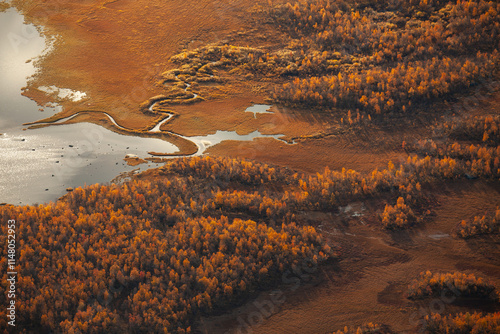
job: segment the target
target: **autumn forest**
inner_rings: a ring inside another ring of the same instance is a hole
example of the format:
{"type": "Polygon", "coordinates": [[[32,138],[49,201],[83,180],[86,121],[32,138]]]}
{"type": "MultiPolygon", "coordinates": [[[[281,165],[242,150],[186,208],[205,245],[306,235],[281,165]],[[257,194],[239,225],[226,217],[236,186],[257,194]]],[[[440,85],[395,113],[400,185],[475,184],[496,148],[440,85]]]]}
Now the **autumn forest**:
{"type": "MultiPolygon", "coordinates": [[[[166,90],[135,106],[127,124],[170,114],[172,119],[160,129],[182,136],[185,122],[200,132],[203,124],[234,122],[228,129],[240,133],[284,134],[281,139],[263,138],[246,141],[225,140],[202,153],[181,157],[149,157],[142,161],[161,162],[161,166],[119,180],[72,189],[56,201],[34,205],[0,204],[1,294],[7,295],[8,277],[7,221],[16,220],[17,287],[16,333],[329,333],[500,333],[500,122],[498,86],[500,63],[500,2],[482,0],[292,0],[270,0],[247,4],[243,1],[222,1],[222,9],[208,19],[199,9],[193,18],[193,26],[221,22],[228,11],[236,18],[221,32],[212,27],[194,33],[185,26],[184,37],[170,55],[161,55],[163,67],[151,80],[151,91],[166,90]],[[269,104],[268,115],[234,116],[249,101],[269,104]],[[267,305],[274,299],[273,310],[252,312],[254,305],[267,305]]],[[[153,12],[165,7],[173,12],[152,20],[162,27],[181,9],[163,1],[152,1],[153,12]]],[[[97,14],[101,8],[124,9],[120,14],[133,16],[127,0],[93,4],[97,14]]],[[[10,333],[7,303],[1,300],[0,332],[10,333]]],[[[71,110],[92,111],[89,105],[71,105],[71,110]]],[[[157,48],[141,52],[150,62],[157,48]]],[[[141,25],[130,36],[143,34],[141,25]]]]}

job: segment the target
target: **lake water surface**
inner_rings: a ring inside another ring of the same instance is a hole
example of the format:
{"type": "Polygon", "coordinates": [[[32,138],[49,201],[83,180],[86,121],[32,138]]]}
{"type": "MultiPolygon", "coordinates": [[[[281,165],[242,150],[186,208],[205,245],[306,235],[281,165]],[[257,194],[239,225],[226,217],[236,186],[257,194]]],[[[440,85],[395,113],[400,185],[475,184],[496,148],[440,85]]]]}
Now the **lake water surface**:
{"type": "MultiPolygon", "coordinates": [[[[51,116],[60,111],[61,107],[55,104],[41,107],[31,100],[21,95],[22,89],[27,83],[28,78],[36,73],[34,63],[40,55],[50,54],[51,41],[41,35],[35,26],[25,23],[23,16],[12,8],[0,13],[0,198],[0,203],[21,204],[32,204],[53,201],[67,192],[65,188],[108,182],[120,174],[135,170],[139,171],[159,166],[153,163],[134,167],[128,166],[123,159],[126,154],[134,154],[144,158],[148,156],[149,151],[173,153],[179,150],[173,144],[159,139],[119,135],[95,124],[85,123],[52,126],[38,129],[24,130],[23,123],[31,122],[51,116]]],[[[215,145],[225,140],[250,140],[261,137],[269,137],[278,139],[279,135],[261,135],[259,130],[244,136],[232,131],[218,131],[214,134],[206,136],[185,137],[199,145],[198,155],[203,153],[207,147],[215,145]]],[[[86,93],[72,91],[66,87],[44,86],[39,89],[62,99],[87,99],[86,93]]]]}

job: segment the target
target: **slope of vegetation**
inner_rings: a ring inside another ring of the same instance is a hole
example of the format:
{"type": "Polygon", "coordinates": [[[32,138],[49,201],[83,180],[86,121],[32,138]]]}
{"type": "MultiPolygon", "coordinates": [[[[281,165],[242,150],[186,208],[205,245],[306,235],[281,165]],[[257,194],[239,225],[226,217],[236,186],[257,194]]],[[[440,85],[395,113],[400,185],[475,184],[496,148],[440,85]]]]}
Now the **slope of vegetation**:
{"type": "Polygon", "coordinates": [[[300,51],[302,56],[296,62],[297,73],[304,78],[296,78],[276,90],[275,98],[280,101],[293,103],[354,109],[358,108],[369,113],[384,113],[409,110],[415,104],[441,97],[495,77],[498,70],[498,35],[500,31],[499,15],[500,3],[492,1],[464,1],[451,2],[438,0],[430,1],[397,1],[388,3],[375,0],[361,1],[315,1],[299,0],[276,8],[273,13],[276,21],[292,38],[291,48],[300,51]]]}
{"type": "MultiPolygon", "coordinates": [[[[274,227],[248,220],[230,219],[224,216],[201,218],[185,218],[181,195],[186,192],[186,183],[162,180],[157,182],[138,181],[118,186],[93,186],[85,189],[79,188],[62,200],[54,204],[20,207],[8,206],[0,208],[0,220],[17,219],[17,235],[22,236],[18,245],[18,323],[21,331],[78,333],[171,332],[181,333],[190,332],[190,324],[195,316],[227,307],[257,288],[271,284],[285,270],[304,261],[312,267],[332,255],[329,248],[312,227],[299,227],[292,223],[274,227]],[[172,220],[178,221],[169,227],[172,220]]],[[[6,328],[4,306],[0,312],[2,327],[6,328]]],[[[1,280],[6,292],[6,275],[5,271],[1,280]]],[[[3,226],[1,239],[4,243],[7,234],[3,226]]],[[[1,265],[6,268],[6,256],[2,256],[1,265]]]]}
{"type": "MultiPolygon", "coordinates": [[[[476,0],[445,1],[439,0],[422,1],[418,0],[383,2],[377,0],[335,1],[322,0],[318,1],[297,0],[284,4],[271,2],[263,11],[274,21],[275,27],[281,30],[286,37],[283,45],[277,45],[271,49],[230,45],[209,45],[193,50],[183,52],[171,58],[171,62],[181,67],[163,73],[163,80],[185,88],[184,83],[223,82],[235,75],[263,78],[273,83],[269,88],[271,97],[278,103],[325,108],[336,108],[364,115],[387,114],[410,111],[417,107],[445,98],[479,84],[489,82],[498,78],[499,69],[498,38],[500,31],[500,4],[494,1],[476,0]],[[227,71],[229,76],[222,75],[227,71]]],[[[175,92],[183,90],[174,87],[175,92]]]]}
{"type": "Polygon", "coordinates": [[[493,285],[487,282],[482,278],[478,278],[472,274],[468,275],[460,272],[450,273],[434,273],[427,271],[421,273],[419,277],[410,284],[408,291],[408,298],[413,299],[419,299],[429,297],[437,297],[442,296],[447,292],[452,293],[463,298],[482,298],[480,299],[499,301],[499,296],[493,285]]]}
{"type": "Polygon", "coordinates": [[[465,333],[488,334],[498,333],[500,326],[500,312],[485,314],[473,312],[472,314],[468,313],[462,313],[455,315],[443,316],[439,314],[434,314],[431,316],[426,316],[426,326],[424,332],[426,333],[439,334],[460,334],[465,333]]]}
{"type": "MultiPolygon", "coordinates": [[[[336,211],[339,205],[365,198],[393,193],[399,197],[397,207],[408,214],[406,205],[411,203],[418,211],[425,200],[420,184],[448,178],[460,177],[460,169],[453,159],[412,156],[398,167],[390,163],[387,169],[364,175],[351,170],[331,171],[327,169],[322,174],[308,175],[249,161],[224,158],[197,157],[173,160],[157,172],[155,177],[147,181],[138,179],[119,185],[97,185],[76,189],[54,204],[21,207],[9,206],[0,207],[0,220],[17,219],[21,238],[18,245],[20,306],[18,315],[21,324],[32,324],[25,330],[70,331],[91,329],[140,332],[148,328],[170,332],[189,332],[189,325],[194,317],[227,307],[255,289],[270,284],[285,270],[306,259],[311,266],[336,256],[312,227],[293,224],[295,213],[318,209],[336,211]]],[[[5,241],[6,230],[0,238],[5,241]]]]}
{"type": "Polygon", "coordinates": [[[500,209],[497,209],[494,213],[490,213],[482,216],[476,216],[470,221],[462,220],[459,224],[456,229],[456,235],[464,239],[471,238],[483,235],[487,235],[496,234],[500,232],[500,209]]]}
{"type": "Polygon", "coordinates": [[[440,125],[436,129],[437,133],[448,136],[453,139],[458,140],[466,140],[486,144],[493,147],[500,145],[500,115],[485,115],[483,116],[470,116],[440,125]]]}
{"type": "Polygon", "coordinates": [[[368,324],[360,327],[354,328],[349,328],[346,326],[343,330],[339,330],[331,334],[388,334],[393,333],[387,326],[370,323],[368,324]]]}

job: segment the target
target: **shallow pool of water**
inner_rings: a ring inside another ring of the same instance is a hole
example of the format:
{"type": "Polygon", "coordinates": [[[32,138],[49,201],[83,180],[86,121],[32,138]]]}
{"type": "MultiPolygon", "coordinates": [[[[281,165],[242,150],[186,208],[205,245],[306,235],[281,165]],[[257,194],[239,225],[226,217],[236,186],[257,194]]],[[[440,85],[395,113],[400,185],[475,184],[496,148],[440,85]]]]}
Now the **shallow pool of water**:
{"type": "Polygon", "coordinates": [[[74,91],[70,89],[66,88],[59,88],[55,86],[41,86],[37,89],[46,93],[46,94],[55,96],[56,98],[61,100],[64,99],[70,100],[74,102],[76,102],[80,101],[86,97],[86,93],[78,91],[74,91]]]}
{"type": "Polygon", "coordinates": [[[203,136],[184,137],[194,142],[198,145],[199,149],[198,154],[204,153],[207,148],[228,140],[239,141],[251,141],[256,138],[271,138],[278,139],[283,135],[263,135],[257,130],[253,132],[246,135],[240,135],[235,132],[237,131],[226,131],[218,130],[215,134],[203,136]]]}
{"type": "Polygon", "coordinates": [[[255,115],[260,114],[273,114],[273,112],[269,110],[272,106],[271,105],[261,104],[254,104],[246,109],[245,112],[251,112],[254,114],[254,118],[258,117],[255,115]]]}

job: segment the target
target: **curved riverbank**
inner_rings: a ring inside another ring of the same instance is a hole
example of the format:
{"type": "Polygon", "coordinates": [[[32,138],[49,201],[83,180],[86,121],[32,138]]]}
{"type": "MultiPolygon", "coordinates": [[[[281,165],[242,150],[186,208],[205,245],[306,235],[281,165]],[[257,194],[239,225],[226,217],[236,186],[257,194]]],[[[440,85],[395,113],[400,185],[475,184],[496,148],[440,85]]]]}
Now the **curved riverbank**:
{"type": "Polygon", "coordinates": [[[179,151],[174,153],[162,153],[161,156],[188,156],[196,154],[200,148],[193,142],[180,135],[167,131],[162,131],[158,128],[167,121],[171,119],[172,115],[163,116],[155,123],[147,128],[150,130],[142,130],[130,129],[119,125],[111,115],[105,112],[101,111],[85,110],[64,118],[54,118],[50,121],[40,121],[24,124],[26,125],[30,125],[29,129],[58,125],[70,124],[83,121],[90,122],[104,127],[107,129],[122,135],[143,137],[144,138],[155,138],[164,140],[178,147],[179,151]],[[107,117],[101,119],[94,117],[82,120],[76,118],[85,114],[100,114],[107,117]]]}

